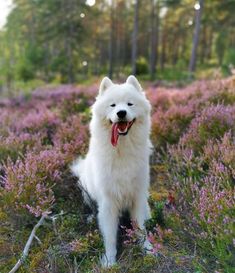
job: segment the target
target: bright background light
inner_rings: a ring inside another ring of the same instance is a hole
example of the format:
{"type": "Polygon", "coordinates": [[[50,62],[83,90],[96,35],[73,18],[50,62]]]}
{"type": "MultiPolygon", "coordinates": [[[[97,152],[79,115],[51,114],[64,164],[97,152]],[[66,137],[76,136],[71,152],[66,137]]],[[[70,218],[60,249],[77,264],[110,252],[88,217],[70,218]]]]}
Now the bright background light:
{"type": "Polygon", "coordinates": [[[196,10],[199,10],[200,8],[200,4],[198,3],[197,2],[194,6],[195,11],[196,10]]]}
{"type": "Polygon", "coordinates": [[[97,0],[86,0],[86,4],[90,6],[91,6],[95,5],[96,1],[97,0]]]}
{"type": "Polygon", "coordinates": [[[9,14],[12,8],[12,0],[0,0],[0,29],[3,28],[6,22],[8,14],[9,14]]]}
{"type": "Polygon", "coordinates": [[[192,19],[191,21],[190,19],[188,22],[188,25],[192,25],[193,23],[192,19]]]}
{"type": "Polygon", "coordinates": [[[166,7],[162,7],[160,10],[160,15],[159,15],[161,19],[164,18],[168,10],[168,8],[166,7]]]}

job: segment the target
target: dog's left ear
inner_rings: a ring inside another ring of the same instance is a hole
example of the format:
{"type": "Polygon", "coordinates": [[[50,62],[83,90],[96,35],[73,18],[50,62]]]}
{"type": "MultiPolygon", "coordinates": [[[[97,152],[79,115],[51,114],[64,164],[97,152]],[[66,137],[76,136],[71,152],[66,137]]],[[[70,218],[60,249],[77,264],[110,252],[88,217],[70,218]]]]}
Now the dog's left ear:
{"type": "Polygon", "coordinates": [[[133,86],[140,92],[144,91],[143,90],[139,82],[135,76],[131,75],[127,78],[126,83],[127,83],[133,86]]]}
{"type": "Polygon", "coordinates": [[[103,95],[103,94],[107,88],[108,89],[111,85],[112,87],[113,83],[108,77],[104,77],[102,81],[101,82],[99,89],[99,95],[103,95]]]}

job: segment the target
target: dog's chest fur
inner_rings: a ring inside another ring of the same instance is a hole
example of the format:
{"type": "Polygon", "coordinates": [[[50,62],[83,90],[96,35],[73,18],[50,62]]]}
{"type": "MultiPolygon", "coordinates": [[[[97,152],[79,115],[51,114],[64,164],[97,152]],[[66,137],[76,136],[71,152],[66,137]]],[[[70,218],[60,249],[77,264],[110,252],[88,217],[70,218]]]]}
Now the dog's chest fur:
{"type": "Polygon", "coordinates": [[[124,207],[130,206],[133,199],[135,199],[138,192],[143,186],[143,184],[148,183],[144,180],[141,180],[141,173],[145,171],[148,166],[148,149],[145,149],[146,145],[139,145],[128,138],[124,137],[120,137],[119,141],[119,145],[115,148],[106,145],[97,151],[97,160],[99,163],[98,169],[102,170],[102,174],[103,179],[99,182],[104,183],[102,187],[109,196],[115,200],[124,207]]]}

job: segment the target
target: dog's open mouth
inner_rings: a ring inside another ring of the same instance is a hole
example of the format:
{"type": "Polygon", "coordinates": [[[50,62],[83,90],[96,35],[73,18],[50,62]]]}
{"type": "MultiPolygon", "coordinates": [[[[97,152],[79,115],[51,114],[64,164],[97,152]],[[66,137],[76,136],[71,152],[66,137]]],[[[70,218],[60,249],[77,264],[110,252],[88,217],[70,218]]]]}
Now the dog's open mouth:
{"type": "Polygon", "coordinates": [[[129,122],[127,121],[120,121],[112,124],[112,128],[111,143],[114,146],[116,146],[118,142],[119,135],[127,135],[127,134],[129,130],[133,124],[135,120],[133,120],[129,122]]]}

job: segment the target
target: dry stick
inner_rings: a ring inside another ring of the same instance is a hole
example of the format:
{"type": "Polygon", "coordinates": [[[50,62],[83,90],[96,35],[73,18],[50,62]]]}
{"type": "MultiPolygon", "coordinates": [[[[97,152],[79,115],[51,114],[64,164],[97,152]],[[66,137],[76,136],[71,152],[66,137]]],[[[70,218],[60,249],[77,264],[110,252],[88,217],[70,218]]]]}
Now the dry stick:
{"type": "Polygon", "coordinates": [[[34,238],[38,241],[39,245],[42,245],[42,243],[40,239],[35,235],[34,234],[34,238]]]}
{"type": "Polygon", "coordinates": [[[30,246],[31,246],[33,239],[35,236],[36,231],[43,223],[46,216],[44,214],[40,219],[39,221],[34,227],[31,233],[25,246],[21,257],[17,262],[14,267],[13,267],[9,273],[13,273],[16,272],[23,263],[28,255],[30,246]]]}

